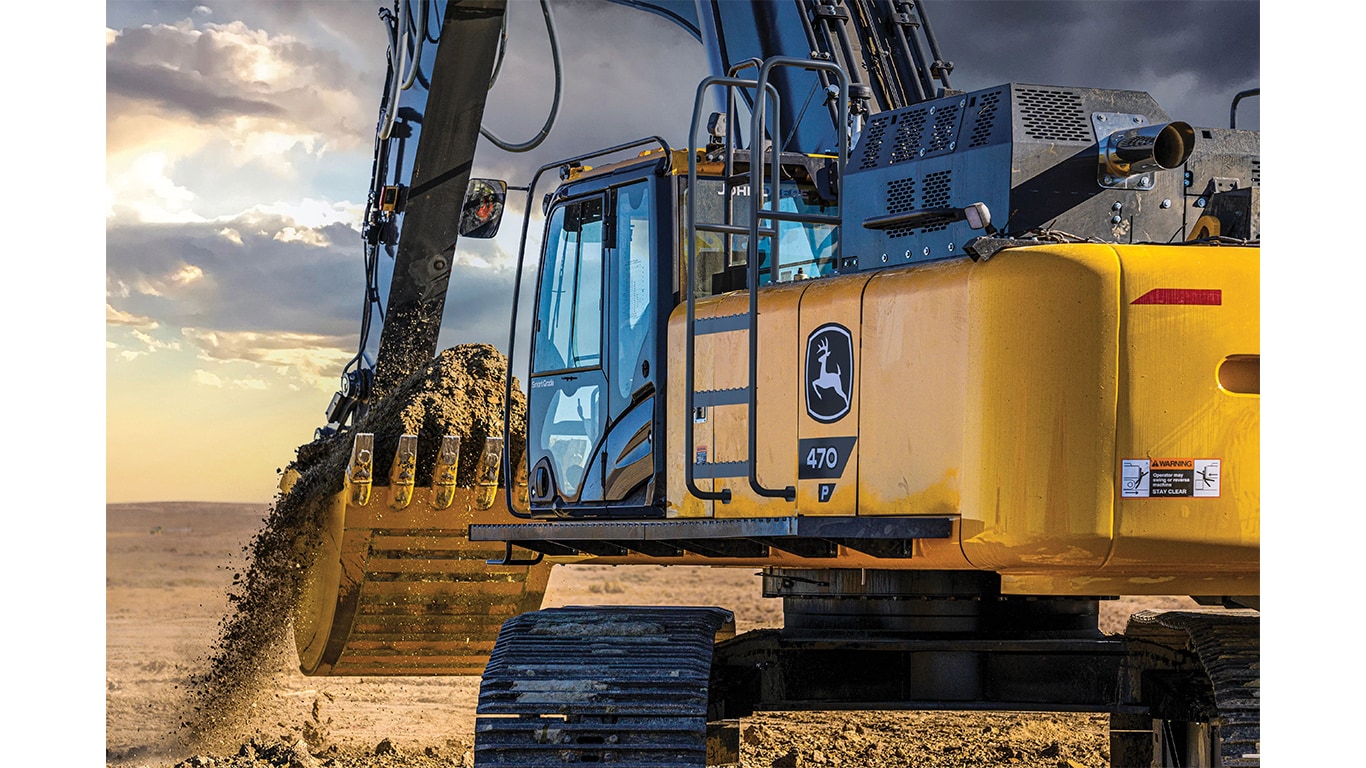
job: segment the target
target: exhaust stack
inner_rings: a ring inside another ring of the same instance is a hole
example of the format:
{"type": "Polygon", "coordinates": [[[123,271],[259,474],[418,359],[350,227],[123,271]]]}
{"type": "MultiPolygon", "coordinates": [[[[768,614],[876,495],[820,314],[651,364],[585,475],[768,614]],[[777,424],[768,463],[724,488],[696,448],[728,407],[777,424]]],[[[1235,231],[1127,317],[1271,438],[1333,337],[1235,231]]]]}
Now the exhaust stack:
{"type": "Polygon", "coordinates": [[[1112,176],[1123,178],[1156,171],[1176,168],[1184,164],[1191,154],[1195,143],[1195,130],[1186,122],[1177,121],[1163,124],[1143,126],[1112,133],[1102,141],[1103,172],[1112,176]]]}

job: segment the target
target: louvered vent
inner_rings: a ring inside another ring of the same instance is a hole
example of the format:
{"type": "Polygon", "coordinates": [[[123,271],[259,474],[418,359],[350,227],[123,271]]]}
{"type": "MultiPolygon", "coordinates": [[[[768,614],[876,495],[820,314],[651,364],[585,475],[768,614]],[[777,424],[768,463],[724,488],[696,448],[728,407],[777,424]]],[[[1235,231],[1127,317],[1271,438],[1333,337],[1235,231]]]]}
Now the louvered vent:
{"type": "Polygon", "coordinates": [[[932,153],[953,149],[956,141],[957,126],[961,108],[956,104],[941,106],[936,112],[932,132],[927,150],[932,153]]]}
{"type": "Polygon", "coordinates": [[[1081,96],[1075,92],[1062,90],[1046,90],[1022,88],[1018,90],[1021,119],[1026,135],[1032,138],[1045,141],[1092,143],[1093,132],[1083,106],[1081,96]]]}
{"type": "Polygon", "coordinates": [[[979,100],[968,147],[971,148],[986,145],[993,134],[996,118],[1000,111],[1000,105],[1002,94],[1000,91],[983,95],[979,100]]]}
{"type": "Polygon", "coordinates": [[[895,164],[916,158],[918,156],[927,114],[927,110],[920,109],[902,115],[898,127],[890,163],[895,164]]]}
{"type": "Polygon", "coordinates": [[[1253,187],[1260,187],[1260,158],[1251,159],[1251,183],[1253,187]]]}
{"type": "Polygon", "coordinates": [[[863,152],[858,168],[864,170],[875,168],[878,164],[886,128],[890,118],[886,117],[880,117],[870,120],[864,132],[861,144],[863,152]]]}

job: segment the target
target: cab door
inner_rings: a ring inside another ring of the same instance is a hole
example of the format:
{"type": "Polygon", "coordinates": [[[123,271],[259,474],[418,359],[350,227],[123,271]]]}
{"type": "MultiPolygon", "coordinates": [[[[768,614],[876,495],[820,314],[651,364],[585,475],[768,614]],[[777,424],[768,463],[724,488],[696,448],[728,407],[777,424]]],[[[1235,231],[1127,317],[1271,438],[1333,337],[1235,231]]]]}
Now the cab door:
{"type": "Polygon", "coordinates": [[[548,225],[538,291],[529,394],[528,453],[532,502],[539,505],[576,501],[603,432],[608,396],[607,381],[603,365],[604,307],[604,200],[599,196],[564,204],[553,210],[548,225]]]}
{"type": "MultiPolygon", "coordinates": [[[[657,345],[657,327],[660,323],[658,240],[661,228],[655,214],[656,186],[649,179],[613,188],[608,201],[615,214],[609,224],[607,328],[608,342],[609,421],[607,434],[600,455],[603,470],[598,478],[589,478],[585,493],[592,491],[602,500],[620,508],[649,506],[653,495],[648,481],[657,475],[655,437],[661,415],[657,413],[656,380],[660,373],[657,345]]],[[[629,509],[621,509],[622,514],[633,514],[629,509]]]]}
{"type": "Polygon", "coordinates": [[[529,401],[529,486],[534,507],[556,506],[558,513],[584,516],[644,514],[652,501],[652,481],[659,471],[654,435],[661,431],[655,393],[660,370],[657,328],[661,311],[658,262],[660,227],[655,217],[657,188],[652,178],[607,189],[600,195],[564,203],[551,211],[541,272],[529,401]]]}

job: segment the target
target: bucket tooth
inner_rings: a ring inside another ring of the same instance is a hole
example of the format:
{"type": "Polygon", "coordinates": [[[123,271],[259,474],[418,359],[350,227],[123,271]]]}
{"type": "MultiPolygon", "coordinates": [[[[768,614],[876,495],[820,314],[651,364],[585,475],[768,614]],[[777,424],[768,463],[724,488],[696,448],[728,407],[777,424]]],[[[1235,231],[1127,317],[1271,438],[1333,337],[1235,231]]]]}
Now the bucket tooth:
{"type": "Polygon", "coordinates": [[[454,501],[461,439],[459,435],[445,435],[442,439],[433,471],[433,506],[437,509],[448,509],[454,501]]]}
{"type": "Polygon", "coordinates": [[[415,485],[417,449],[417,436],[406,434],[400,437],[390,474],[390,507],[397,510],[405,509],[412,501],[415,485]]]}
{"type": "Polygon", "coordinates": [[[357,433],[353,444],[353,448],[346,475],[346,484],[351,502],[357,506],[365,506],[369,502],[373,480],[373,451],[374,437],[373,433],[357,433]]]}
{"type": "Polygon", "coordinates": [[[476,490],[475,505],[477,509],[486,510],[492,506],[497,490],[499,473],[503,449],[503,437],[488,436],[485,441],[485,445],[477,466],[475,476],[475,486],[476,490]]]}

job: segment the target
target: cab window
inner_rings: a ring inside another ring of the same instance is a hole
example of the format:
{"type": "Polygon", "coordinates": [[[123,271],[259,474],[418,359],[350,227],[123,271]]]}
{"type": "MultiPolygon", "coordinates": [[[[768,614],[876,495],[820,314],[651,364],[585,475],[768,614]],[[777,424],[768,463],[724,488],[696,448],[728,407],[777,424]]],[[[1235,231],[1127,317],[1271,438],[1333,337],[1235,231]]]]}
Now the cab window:
{"type": "Polygon", "coordinates": [[[533,373],[601,366],[603,300],[603,206],[600,198],[559,207],[553,212],[547,235],[547,250],[541,278],[533,373]]]}
{"type": "MultiPolygon", "coordinates": [[[[836,274],[837,227],[832,224],[782,221],[778,223],[780,261],[778,278],[782,282],[836,274]]],[[[746,288],[748,277],[747,251],[749,235],[724,235],[699,230],[696,240],[698,258],[697,279],[694,294],[699,298],[746,288]]],[[[821,200],[813,185],[808,182],[800,183],[789,179],[782,182],[778,210],[789,213],[827,214],[834,210],[821,200]]],[[[696,218],[697,223],[721,223],[725,214],[725,186],[721,179],[700,178],[697,185],[696,218]]],[[[732,193],[731,224],[749,226],[749,187],[740,187],[732,193]]],[[[772,236],[760,236],[757,248],[761,267],[760,286],[768,284],[772,236]]],[[[691,191],[684,186],[680,193],[680,211],[686,211],[687,196],[691,191]]],[[[686,248],[680,261],[683,271],[681,281],[686,281],[686,248]]],[[[686,233],[680,230],[680,243],[686,243],[682,236],[686,233]]]]}
{"type": "Polygon", "coordinates": [[[612,264],[613,317],[609,325],[616,335],[612,414],[619,414],[630,401],[631,396],[651,379],[649,363],[653,352],[655,316],[655,234],[652,226],[653,206],[650,186],[646,181],[620,188],[616,194],[617,221],[615,257],[612,264]]]}

